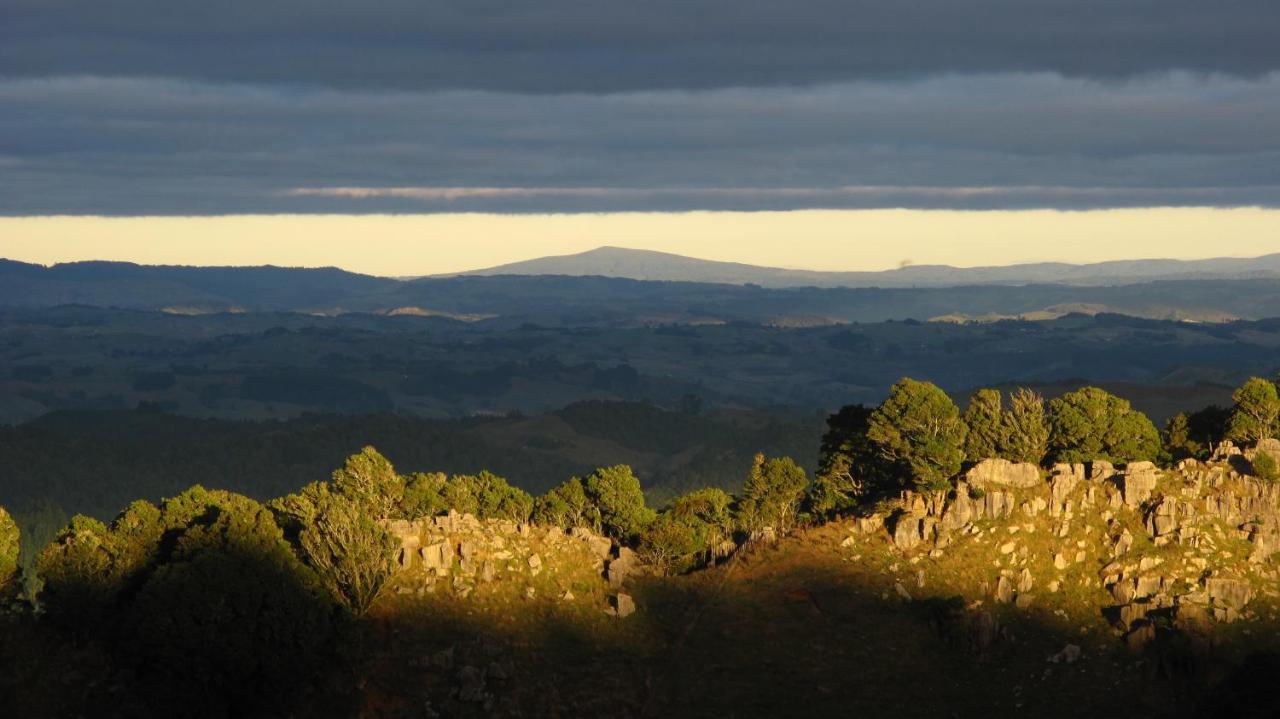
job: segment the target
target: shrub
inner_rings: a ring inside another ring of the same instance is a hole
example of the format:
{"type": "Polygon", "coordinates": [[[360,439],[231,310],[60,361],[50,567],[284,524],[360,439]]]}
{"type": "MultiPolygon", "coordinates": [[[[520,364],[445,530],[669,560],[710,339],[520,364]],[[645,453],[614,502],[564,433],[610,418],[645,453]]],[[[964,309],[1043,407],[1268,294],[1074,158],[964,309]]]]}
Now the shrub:
{"type": "Polygon", "coordinates": [[[1259,451],[1256,455],[1252,463],[1255,475],[1262,480],[1269,482],[1275,482],[1280,481],[1280,465],[1274,456],[1267,452],[1263,451],[1259,451]]]}

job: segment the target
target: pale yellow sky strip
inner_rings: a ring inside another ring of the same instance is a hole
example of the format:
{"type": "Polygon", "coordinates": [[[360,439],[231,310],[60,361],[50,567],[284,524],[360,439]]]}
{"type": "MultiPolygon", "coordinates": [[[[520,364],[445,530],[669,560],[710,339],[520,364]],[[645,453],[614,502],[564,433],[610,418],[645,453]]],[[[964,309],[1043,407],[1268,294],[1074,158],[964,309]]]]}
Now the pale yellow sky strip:
{"type": "Polygon", "coordinates": [[[716,212],[520,215],[486,214],[365,215],[258,215],[110,218],[73,216],[0,218],[0,257],[44,264],[90,259],[131,261],[145,264],[333,266],[375,275],[406,276],[455,272],[548,255],[574,253],[605,245],[657,250],[704,258],[769,266],[823,270],[881,270],[906,262],[962,266],[1003,265],[1041,261],[1090,262],[1153,257],[1187,259],[1228,256],[1245,257],[1280,252],[1280,210],[1254,208],[1150,208],[1082,211],[826,210],[774,212],[716,212]]]}

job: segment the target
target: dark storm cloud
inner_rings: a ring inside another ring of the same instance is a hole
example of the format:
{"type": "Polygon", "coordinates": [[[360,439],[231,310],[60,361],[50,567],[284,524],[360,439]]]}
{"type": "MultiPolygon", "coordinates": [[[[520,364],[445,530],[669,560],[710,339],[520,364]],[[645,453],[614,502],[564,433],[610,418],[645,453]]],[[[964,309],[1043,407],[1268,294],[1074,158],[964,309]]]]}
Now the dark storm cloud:
{"type": "Polygon", "coordinates": [[[0,0],[0,76],[33,77],[84,74],[128,77],[168,77],[256,84],[296,83],[348,88],[473,89],[525,92],[606,92],[651,89],[810,84],[865,79],[896,79],[946,73],[1052,72],[1072,76],[1114,78],[1173,70],[1253,76],[1280,68],[1280,8],[1274,0],[652,0],[535,0],[523,3],[482,0],[328,0],[235,0],[195,3],[166,0],[0,0]]]}
{"type": "Polygon", "coordinates": [[[168,80],[81,78],[0,81],[0,197],[0,213],[194,214],[247,212],[496,211],[504,212],[842,207],[1104,207],[1170,205],[1280,205],[1280,74],[1252,79],[1205,78],[1181,74],[1102,84],[1037,73],[1033,75],[950,76],[900,83],[865,82],[813,87],[638,92],[606,95],[536,95],[465,91],[366,91],[207,84],[168,80]]]}

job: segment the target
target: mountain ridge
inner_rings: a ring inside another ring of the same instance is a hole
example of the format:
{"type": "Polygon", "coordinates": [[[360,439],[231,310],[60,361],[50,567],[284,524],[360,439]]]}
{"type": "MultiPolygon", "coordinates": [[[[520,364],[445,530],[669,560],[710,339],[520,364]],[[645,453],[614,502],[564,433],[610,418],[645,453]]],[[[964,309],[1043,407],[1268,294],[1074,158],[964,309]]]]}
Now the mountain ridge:
{"type": "Polygon", "coordinates": [[[604,245],[581,253],[542,257],[475,270],[432,276],[437,277],[513,275],[599,276],[652,281],[703,282],[725,284],[754,284],[770,288],[811,287],[876,288],[948,287],[972,285],[1033,284],[1043,283],[1085,285],[1127,284],[1168,279],[1251,279],[1280,277],[1280,252],[1251,258],[1224,257],[1195,260],[1159,259],[1139,259],[1080,264],[1057,262],[1027,263],[1002,266],[957,267],[937,264],[911,265],[897,269],[874,271],[827,271],[768,267],[744,263],[701,259],[672,253],[604,245]]]}

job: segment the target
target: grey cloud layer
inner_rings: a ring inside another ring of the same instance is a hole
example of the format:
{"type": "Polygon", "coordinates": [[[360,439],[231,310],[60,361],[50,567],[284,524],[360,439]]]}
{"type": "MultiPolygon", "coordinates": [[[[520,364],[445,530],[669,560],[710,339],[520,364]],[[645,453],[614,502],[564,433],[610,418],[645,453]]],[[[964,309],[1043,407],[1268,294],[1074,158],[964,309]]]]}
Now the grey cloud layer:
{"type": "Polygon", "coordinates": [[[800,207],[1091,207],[1173,205],[1280,205],[1280,74],[1245,80],[1177,74],[1106,84],[1034,74],[939,77],[899,83],[865,82],[812,87],[553,95],[457,91],[366,91],[207,84],[168,80],[76,78],[0,82],[0,214],[87,213],[117,214],[321,211],[553,211],[727,209],[784,209],[800,207]]]}
{"type": "Polygon", "coordinates": [[[1280,68],[1280,14],[1274,0],[567,0],[504,2],[492,0],[331,0],[235,0],[195,3],[168,0],[0,0],[0,76],[41,77],[81,74],[127,77],[167,77],[255,84],[294,83],[346,88],[467,89],[525,92],[595,92],[826,83],[874,78],[897,79],[938,74],[1051,72],[1072,76],[1113,78],[1175,70],[1255,76],[1280,68]]]}

